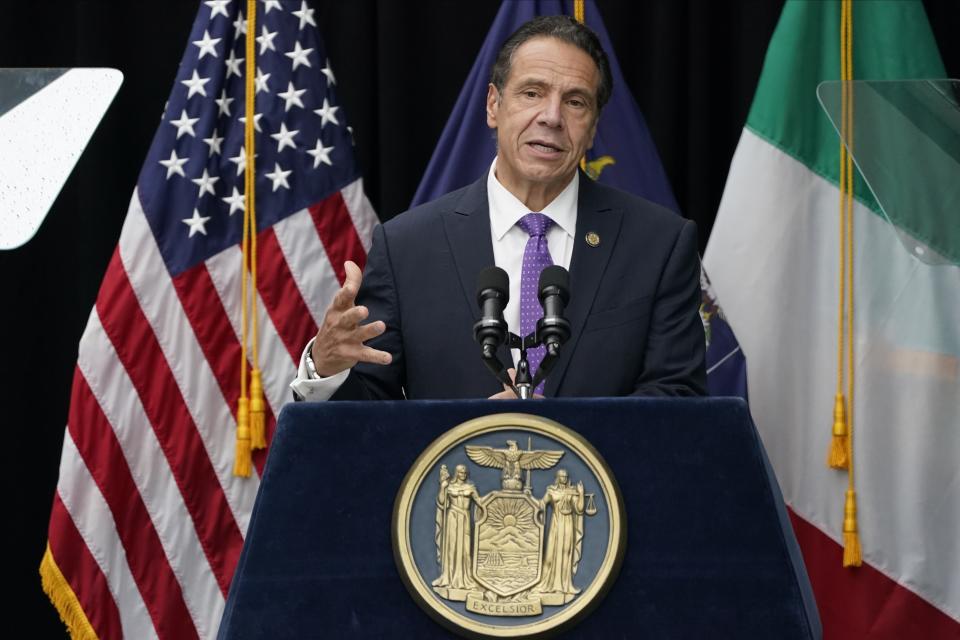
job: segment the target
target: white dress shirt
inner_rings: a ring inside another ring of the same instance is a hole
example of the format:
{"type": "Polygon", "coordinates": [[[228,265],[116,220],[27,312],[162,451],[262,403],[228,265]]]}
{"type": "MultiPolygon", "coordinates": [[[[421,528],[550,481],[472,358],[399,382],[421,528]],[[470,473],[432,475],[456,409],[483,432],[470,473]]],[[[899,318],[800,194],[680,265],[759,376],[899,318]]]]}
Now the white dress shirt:
{"type": "MultiPolygon", "coordinates": [[[[510,299],[504,311],[504,316],[510,330],[518,335],[520,330],[520,291],[523,254],[529,235],[515,223],[531,211],[499,182],[495,175],[496,157],[488,173],[487,182],[491,237],[495,265],[507,271],[510,281],[510,299]]],[[[541,211],[554,222],[547,231],[546,236],[549,250],[554,263],[569,269],[574,245],[579,187],[579,176],[576,172],[570,182],[559,195],[541,211]]],[[[343,383],[349,374],[347,370],[326,378],[318,378],[310,374],[306,360],[313,343],[312,339],[306,346],[301,357],[297,377],[289,386],[307,401],[324,401],[329,399],[343,383]]],[[[519,358],[519,350],[512,350],[514,364],[519,358]]]]}

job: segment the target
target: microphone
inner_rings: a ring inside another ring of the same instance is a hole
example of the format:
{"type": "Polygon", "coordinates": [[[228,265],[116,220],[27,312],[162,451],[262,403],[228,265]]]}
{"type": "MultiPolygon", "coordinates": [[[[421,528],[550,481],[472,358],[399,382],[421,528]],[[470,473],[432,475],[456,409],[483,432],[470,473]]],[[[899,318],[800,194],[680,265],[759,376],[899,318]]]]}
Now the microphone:
{"type": "Polygon", "coordinates": [[[559,355],[559,347],[569,339],[571,331],[570,324],[563,316],[565,308],[569,301],[569,272],[561,266],[553,265],[542,270],[539,279],[539,292],[538,297],[545,314],[537,323],[537,338],[545,345],[548,354],[555,357],[559,355]]]}
{"type": "Polygon", "coordinates": [[[509,300],[509,277],[503,269],[495,266],[491,266],[481,271],[478,277],[477,292],[477,301],[482,311],[482,318],[474,324],[474,336],[476,341],[481,344],[484,359],[495,358],[496,351],[507,338],[507,325],[503,316],[503,311],[509,300]]]}

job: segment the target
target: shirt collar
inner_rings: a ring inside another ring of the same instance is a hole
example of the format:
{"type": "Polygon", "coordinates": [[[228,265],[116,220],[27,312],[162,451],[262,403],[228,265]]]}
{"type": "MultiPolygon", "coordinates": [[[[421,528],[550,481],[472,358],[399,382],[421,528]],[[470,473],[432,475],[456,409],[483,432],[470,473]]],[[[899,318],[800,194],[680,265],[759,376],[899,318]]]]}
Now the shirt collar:
{"type": "MultiPolygon", "coordinates": [[[[501,240],[506,234],[523,216],[531,211],[500,183],[495,176],[496,159],[495,157],[488,173],[487,190],[492,232],[497,240],[501,240]]],[[[541,211],[571,237],[575,236],[579,185],[579,172],[575,172],[571,180],[561,193],[541,211]]]]}

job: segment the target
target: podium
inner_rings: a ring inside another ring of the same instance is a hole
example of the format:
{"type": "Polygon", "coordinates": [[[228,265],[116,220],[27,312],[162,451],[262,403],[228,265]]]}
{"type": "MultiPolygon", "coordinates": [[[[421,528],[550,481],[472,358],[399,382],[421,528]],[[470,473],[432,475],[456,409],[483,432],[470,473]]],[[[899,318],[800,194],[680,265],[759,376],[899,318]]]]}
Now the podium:
{"type": "Polygon", "coordinates": [[[219,631],[220,639],[285,638],[455,638],[426,614],[406,590],[393,559],[390,523],[398,488],[416,458],[441,434],[467,420],[496,413],[519,412],[546,417],[577,431],[594,446],[613,471],[622,492],[627,518],[627,548],[618,579],[596,609],[562,636],[578,638],[819,638],[821,631],[813,595],[779,489],[745,404],[738,399],[551,399],[540,401],[444,401],[296,403],[283,408],[219,631]]]}

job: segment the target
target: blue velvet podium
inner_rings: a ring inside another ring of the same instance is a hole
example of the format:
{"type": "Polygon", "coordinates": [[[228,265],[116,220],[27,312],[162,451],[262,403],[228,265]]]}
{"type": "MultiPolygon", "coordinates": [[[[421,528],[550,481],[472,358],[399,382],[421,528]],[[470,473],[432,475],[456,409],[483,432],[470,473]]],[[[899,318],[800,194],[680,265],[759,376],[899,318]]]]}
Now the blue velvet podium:
{"type": "Polygon", "coordinates": [[[595,611],[564,634],[574,638],[819,638],[821,631],[812,592],[778,487],[745,404],[735,399],[555,399],[539,401],[420,401],[368,403],[291,403],[283,409],[219,632],[219,639],[278,638],[448,638],[452,635],[419,608],[402,583],[391,552],[391,520],[395,495],[414,460],[438,435],[467,420],[492,413],[523,412],[550,418],[584,435],[607,461],[621,488],[627,512],[627,552],[617,581],[595,611]]]}

